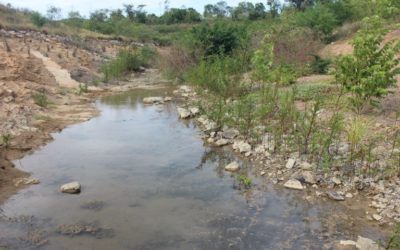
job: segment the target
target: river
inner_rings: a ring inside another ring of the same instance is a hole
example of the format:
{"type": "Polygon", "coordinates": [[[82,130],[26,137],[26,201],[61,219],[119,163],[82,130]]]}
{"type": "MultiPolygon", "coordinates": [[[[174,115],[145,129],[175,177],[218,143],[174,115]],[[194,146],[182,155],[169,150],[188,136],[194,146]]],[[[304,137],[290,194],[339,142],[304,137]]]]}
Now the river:
{"type": "Polygon", "coordinates": [[[21,169],[32,173],[33,177],[40,179],[41,183],[22,190],[0,207],[0,249],[213,249],[330,249],[336,241],[344,239],[356,239],[358,235],[375,239],[382,236],[379,229],[367,223],[362,209],[345,207],[342,203],[315,198],[311,194],[312,190],[304,191],[293,191],[281,188],[255,177],[252,172],[252,164],[235,155],[229,148],[212,148],[204,144],[199,130],[193,121],[181,121],[178,117],[174,102],[161,106],[144,106],[141,101],[143,97],[169,94],[170,89],[144,90],[138,89],[101,99],[95,102],[102,115],[87,122],[71,126],[54,135],[54,141],[15,163],[21,169]],[[240,188],[234,175],[224,171],[224,166],[234,160],[240,161],[242,167],[240,174],[248,176],[253,184],[251,189],[240,188]],[[78,195],[63,194],[58,191],[62,184],[78,180],[82,185],[82,192],[78,195]]]}

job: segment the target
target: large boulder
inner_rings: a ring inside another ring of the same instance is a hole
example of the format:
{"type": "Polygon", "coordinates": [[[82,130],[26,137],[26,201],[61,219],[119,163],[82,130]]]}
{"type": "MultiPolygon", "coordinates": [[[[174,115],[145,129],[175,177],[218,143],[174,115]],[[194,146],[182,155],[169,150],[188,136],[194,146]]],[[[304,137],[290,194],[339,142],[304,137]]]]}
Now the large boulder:
{"type": "Polygon", "coordinates": [[[231,163],[226,166],[225,165],[225,170],[227,171],[234,172],[238,171],[240,168],[239,163],[235,162],[233,162],[231,163]]]}
{"type": "Polygon", "coordinates": [[[73,182],[65,184],[60,187],[60,191],[64,193],[74,194],[82,192],[81,191],[81,186],[79,182],[73,182]]]}

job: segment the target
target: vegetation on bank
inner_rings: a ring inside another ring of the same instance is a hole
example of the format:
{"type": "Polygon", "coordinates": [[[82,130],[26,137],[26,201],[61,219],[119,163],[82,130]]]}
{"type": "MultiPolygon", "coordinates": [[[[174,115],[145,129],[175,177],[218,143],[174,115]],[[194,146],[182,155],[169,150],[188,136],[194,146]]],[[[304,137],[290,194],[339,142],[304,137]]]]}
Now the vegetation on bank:
{"type": "Polygon", "coordinates": [[[155,57],[156,53],[152,48],[145,46],[136,49],[132,48],[123,49],[119,51],[115,59],[114,59],[102,65],[102,72],[104,75],[104,81],[107,82],[113,79],[117,79],[122,77],[131,72],[139,72],[142,68],[149,67],[155,57]]]}
{"type": "MultiPolygon", "coordinates": [[[[400,46],[395,40],[383,43],[385,35],[397,20],[400,13],[400,3],[394,0],[375,1],[371,0],[287,0],[283,5],[281,1],[270,0],[265,3],[253,4],[244,1],[237,6],[229,6],[225,1],[206,6],[202,14],[191,8],[169,8],[167,2],[162,16],[146,13],[143,6],[124,5],[122,9],[94,11],[87,19],[77,12],[70,12],[67,19],[61,19],[60,8],[50,7],[45,16],[26,10],[18,12],[10,6],[1,6],[0,11],[10,23],[15,21],[10,14],[14,12],[28,18],[33,25],[44,28],[61,25],[76,29],[83,29],[110,35],[121,35],[145,41],[152,41],[159,45],[171,45],[169,49],[160,56],[159,65],[171,77],[183,82],[190,82],[199,88],[210,101],[202,104],[202,110],[221,126],[237,127],[246,137],[257,142],[267,133],[273,143],[275,151],[287,155],[295,148],[322,169],[333,169],[342,168],[344,159],[351,173],[391,175],[400,173],[398,152],[399,134],[395,128],[391,135],[365,136],[371,134],[369,125],[362,115],[368,108],[378,107],[380,98],[385,97],[396,84],[395,76],[399,73],[399,60],[396,56],[399,52],[400,46]],[[354,54],[331,59],[321,57],[318,53],[328,42],[355,34],[352,43],[354,54]],[[373,167],[377,160],[371,152],[381,136],[386,136],[394,146],[385,172],[381,173],[382,169],[373,167]],[[317,84],[301,85],[295,83],[298,78],[315,73],[334,75],[334,85],[326,82],[317,84]],[[343,160],[336,157],[342,142],[349,144],[350,152],[343,160]],[[329,110],[328,114],[321,118],[320,113],[325,110],[329,110]]],[[[119,78],[154,63],[155,51],[146,47],[127,48],[120,51],[116,58],[105,63],[102,68],[105,81],[119,78]]],[[[47,106],[46,99],[37,94],[34,101],[41,106],[47,106]]]]}

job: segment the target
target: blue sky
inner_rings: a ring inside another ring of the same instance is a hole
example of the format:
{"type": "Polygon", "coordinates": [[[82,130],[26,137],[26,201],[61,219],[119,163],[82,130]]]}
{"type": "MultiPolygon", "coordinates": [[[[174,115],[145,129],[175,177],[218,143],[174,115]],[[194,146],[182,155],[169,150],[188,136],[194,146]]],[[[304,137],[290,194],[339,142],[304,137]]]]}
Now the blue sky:
{"type": "MultiPolygon", "coordinates": [[[[93,10],[105,8],[112,9],[120,8],[125,3],[133,3],[134,5],[145,4],[146,6],[146,11],[158,14],[163,10],[163,4],[164,0],[153,0],[149,1],[141,0],[74,0],[0,0],[0,2],[4,4],[9,3],[16,7],[21,7],[45,13],[48,7],[52,5],[63,9],[64,16],[65,14],[72,10],[77,11],[86,16],[93,10]]],[[[219,1],[217,0],[170,0],[170,7],[180,7],[184,6],[189,7],[193,7],[202,13],[204,5],[211,3],[213,4],[219,1]]],[[[235,6],[240,2],[245,0],[227,0],[228,5],[235,6]]],[[[267,2],[264,0],[246,0],[246,1],[255,3],[260,2],[267,2]]]]}

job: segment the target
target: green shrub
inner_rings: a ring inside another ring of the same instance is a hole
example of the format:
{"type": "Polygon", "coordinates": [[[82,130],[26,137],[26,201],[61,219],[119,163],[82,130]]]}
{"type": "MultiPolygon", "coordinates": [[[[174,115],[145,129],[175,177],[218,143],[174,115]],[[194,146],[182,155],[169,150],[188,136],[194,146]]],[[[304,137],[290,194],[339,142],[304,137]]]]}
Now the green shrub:
{"type": "Polygon", "coordinates": [[[272,80],[274,82],[278,83],[278,84],[283,86],[288,85],[295,83],[296,79],[298,78],[298,74],[296,70],[293,66],[289,65],[278,65],[278,66],[274,68],[271,74],[272,80]]]}
{"type": "Polygon", "coordinates": [[[224,56],[225,55],[231,55],[243,42],[246,37],[246,31],[244,27],[231,22],[218,22],[211,25],[207,23],[193,28],[191,32],[191,47],[200,58],[213,56],[218,55],[224,56]]]}
{"type": "Polygon", "coordinates": [[[191,69],[186,76],[186,80],[204,89],[208,89],[214,94],[221,97],[225,100],[231,97],[236,96],[240,94],[242,90],[240,82],[242,75],[243,71],[241,62],[235,58],[227,57],[215,57],[208,60],[204,60],[200,61],[198,65],[191,69]]]}
{"type": "Polygon", "coordinates": [[[2,141],[2,145],[6,148],[8,148],[10,145],[12,139],[12,135],[8,133],[9,134],[2,134],[1,137],[2,141]]]}
{"type": "Polygon", "coordinates": [[[325,5],[321,4],[316,4],[314,7],[306,9],[304,12],[298,12],[294,17],[294,21],[296,25],[308,27],[317,31],[323,34],[327,38],[329,38],[334,28],[338,25],[338,21],[335,15],[332,10],[325,5]]]}
{"type": "Polygon", "coordinates": [[[84,83],[82,83],[79,85],[78,94],[80,95],[86,93],[88,93],[88,85],[84,83]]]}
{"type": "Polygon", "coordinates": [[[347,140],[350,146],[350,150],[349,161],[351,165],[353,165],[356,158],[359,157],[362,151],[362,142],[364,138],[368,131],[367,130],[367,125],[364,121],[359,118],[355,118],[351,123],[347,125],[346,129],[347,140]]]}
{"type": "Polygon", "coordinates": [[[157,54],[155,50],[152,48],[148,46],[142,46],[138,51],[138,56],[141,62],[141,66],[146,67],[150,67],[154,60],[157,54]]]}
{"type": "Polygon", "coordinates": [[[275,57],[274,52],[274,48],[273,44],[269,40],[269,35],[266,35],[262,44],[261,44],[259,49],[255,51],[253,56],[251,60],[254,70],[253,71],[253,77],[255,80],[259,80],[266,83],[277,83],[281,85],[287,85],[291,84],[295,82],[298,76],[295,68],[291,65],[284,65],[282,64],[274,65],[274,61],[275,57]]]}
{"type": "Polygon", "coordinates": [[[42,27],[46,24],[47,20],[46,18],[39,13],[37,12],[32,12],[31,16],[31,20],[34,25],[40,28],[41,27],[42,27]]]}
{"type": "Polygon", "coordinates": [[[247,189],[251,187],[252,185],[252,180],[246,176],[244,175],[237,175],[236,177],[237,181],[247,189]]]}
{"type": "Polygon", "coordinates": [[[154,58],[156,53],[155,51],[148,47],[142,47],[137,50],[129,49],[124,49],[119,51],[115,59],[107,63],[102,66],[102,71],[104,74],[105,80],[106,82],[112,79],[120,78],[130,72],[136,72],[140,71],[141,67],[148,67],[154,58]]]}
{"type": "Polygon", "coordinates": [[[387,250],[391,250],[400,249],[400,223],[397,223],[387,242],[384,244],[381,243],[380,246],[383,249],[387,250]]]}
{"type": "Polygon", "coordinates": [[[35,94],[33,98],[34,98],[34,100],[35,104],[41,107],[47,107],[48,103],[49,105],[47,96],[43,93],[39,93],[35,94]]]}
{"type": "Polygon", "coordinates": [[[328,73],[329,67],[331,65],[331,61],[326,59],[322,59],[320,56],[316,55],[314,55],[314,60],[311,65],[311,67],[314,73],[320,74],[324,74],[328,73]]]}
{"type": "Polygon", "coordinates": [[[362,19],[365,17],[370,17],[374,15],[378,15],[384,18],[394,17],[400,13],[400,2],[397,0],[378,0],[380,1],[374,0],[349,0],[347,3],[348,8],[352,11],[354,18],[358,19],[362,19]]]}
{"type": "Polygon", "coordinates": [[[359,114],[367,102],[375,106],[380,103],[375,99],[387,95],[389,92],[388,88],[394,85],[396,82],[395,76],[400,73],[398,66],[400,61],[396,56],[400,51],[400,43],[392,41],[381,47],[384,37],[387,32],[382,26],[381,20],[376,16],[371,18],[367,18],[364,22],[364,26],[359,32],[352,42],[354,49],[353,55],[341,57],[336,63],[336,81],[342,85],[346,90],[352,93],[351,104],[359,114]]]}

